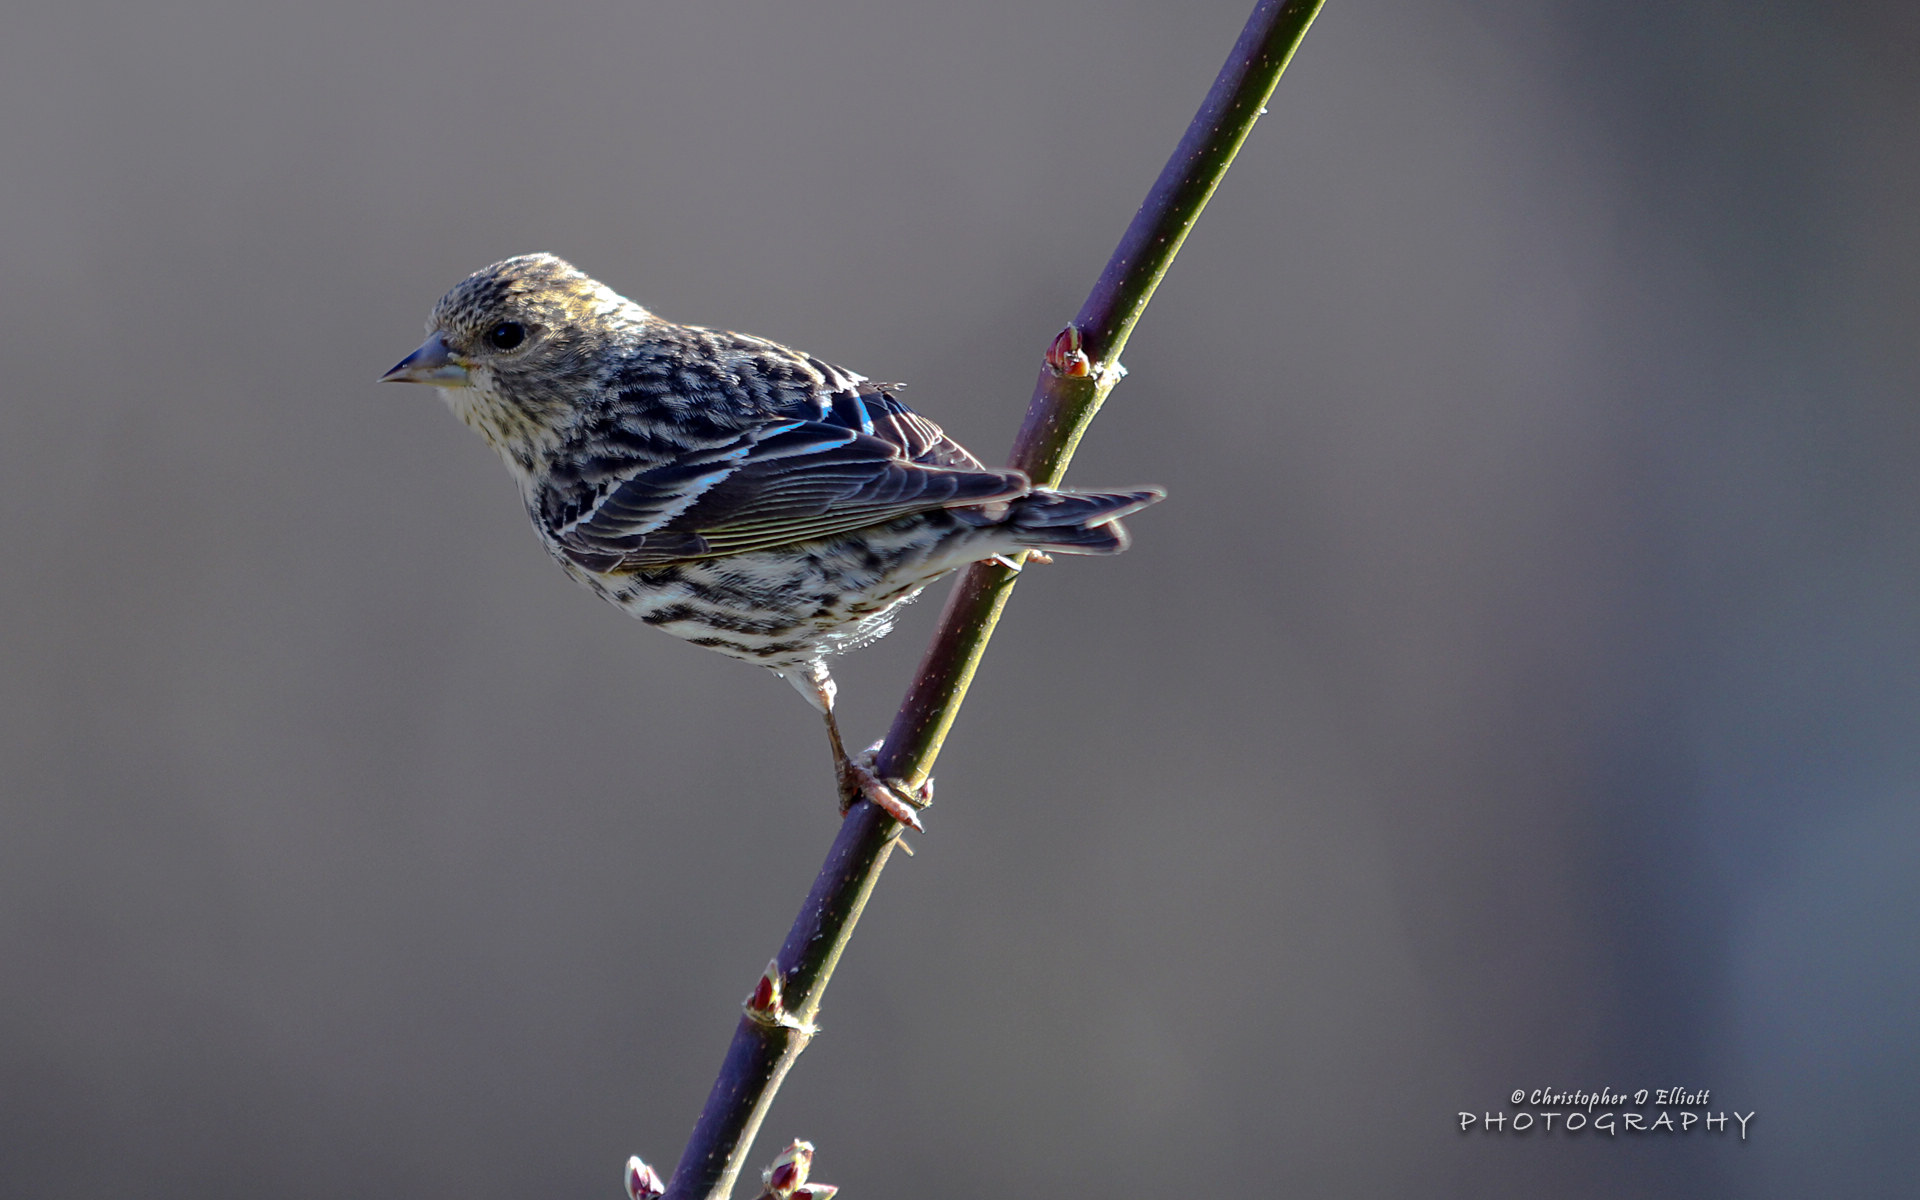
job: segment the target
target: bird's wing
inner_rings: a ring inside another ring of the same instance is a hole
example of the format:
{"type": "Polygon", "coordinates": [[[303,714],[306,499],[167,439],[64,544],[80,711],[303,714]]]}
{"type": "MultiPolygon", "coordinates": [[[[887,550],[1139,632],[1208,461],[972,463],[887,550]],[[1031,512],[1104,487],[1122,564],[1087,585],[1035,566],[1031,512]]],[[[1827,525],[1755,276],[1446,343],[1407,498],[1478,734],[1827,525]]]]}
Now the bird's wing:
{"type": "Polygon", "coordinates": [[[630,570],[682,560],[737,554],[834,536],[901,517],[952,506],[978,504],[1023,495],[1030,487],[1023,473],[937,466],[911,460],[897,442],[868,433],[821,421],[792,420],[757,427],[718,447],[693,451],[625,478],[602,492],[598,502],[568,521],[548,527],[561,550],[578,565],[600,572],[630,570]]]}
{"type": "Polygon", "coordinates": [[[883,386],[852,375],[852,385],[831,391],[823,389],[810,399],[813,419],[881,438],[897,446],[904,458],[921,464],[982,470],[983,464],[958,443],[946,435],[938,425],[915,412],[883,386]]]}

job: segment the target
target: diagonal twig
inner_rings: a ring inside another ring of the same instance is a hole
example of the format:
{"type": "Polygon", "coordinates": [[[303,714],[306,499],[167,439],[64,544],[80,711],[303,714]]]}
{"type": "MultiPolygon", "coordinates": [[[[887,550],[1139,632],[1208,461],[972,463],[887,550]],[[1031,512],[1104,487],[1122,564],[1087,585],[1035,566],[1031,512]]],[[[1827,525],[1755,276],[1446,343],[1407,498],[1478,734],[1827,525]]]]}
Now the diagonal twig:
{"type": "MultiPolygon", "coordinates": [[[[1248,133],[1318,11],[1323,0],[1260,0],[1205,100],[1074,321],[1050,349],[1010,459],[1040,486],[1058,486],[1082,434],[1120,376],[1117,359],[1146,304],[1248,133]]],[[[848,814],[783,946],[747,1005],[723,1065],[667,1190],[665,1200],[727,1200],[777,1088],[811,1037],[824,991],[902,828],[866,800],[848,814]]],[[[954,586],[933,639],[876,760],[878,774],[915,785],[927,779],[1018,573],[991,562],[973,564],[954,586]]]]}

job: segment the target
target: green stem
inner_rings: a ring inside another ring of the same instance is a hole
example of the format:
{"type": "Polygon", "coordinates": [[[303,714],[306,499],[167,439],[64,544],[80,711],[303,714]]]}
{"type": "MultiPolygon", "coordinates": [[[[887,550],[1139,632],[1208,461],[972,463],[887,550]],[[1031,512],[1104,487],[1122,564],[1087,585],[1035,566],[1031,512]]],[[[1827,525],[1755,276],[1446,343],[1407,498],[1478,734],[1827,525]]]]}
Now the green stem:
{"type": "MultiPolygon", "coordinates": [[[[1261,0],[1216,81],[1074,321],[1091,368],[1084,376],[1043,367],[1009,462],[1042,486],[1058,486],[1082,435],[1119,377],[1118,358],[1146,305],[1253,126],[1321,6],[1322,0],[1261,0]]],[[[979,562],[966,571],[951,594],[940,625],[878,758],[882,775],[918,784],[928,778],[1018,574],[1003,566],[979,562]]]]}
{"type": "MultiPolygon", "coordinates": [[[[1151,296],[1243,142],[1321,6],[1322,0],[1261,0],[1187,132],[1141,207],[1072,325],[1087,361],[1066,366],[1052,353],[1040,375],[1010,461],[1042,487],[1059,485],[1081,436],[1120,376],[1118,357],[1151,296]]],[[[666,1193],[667,1200],[727,1200],[775,1092],[808,1040],[827,984],[902,828],[864,800],[850,812],[778,956],[790,1025],[773,1025],[743,1016],[721,1071],[666,1193]]],[[[993,563],[976,563],[962,575],[876,761],[879,774],[916,785],[928,778],[1018,573],[993,563]]]]}

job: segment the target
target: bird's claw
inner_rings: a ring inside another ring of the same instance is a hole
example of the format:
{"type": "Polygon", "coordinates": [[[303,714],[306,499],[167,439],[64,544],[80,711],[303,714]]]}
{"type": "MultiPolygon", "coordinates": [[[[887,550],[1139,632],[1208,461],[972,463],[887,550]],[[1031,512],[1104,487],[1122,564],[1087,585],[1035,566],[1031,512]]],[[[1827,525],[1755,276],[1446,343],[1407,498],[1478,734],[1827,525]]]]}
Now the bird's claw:
{"type": "Polygon", "coordinates": [[[861,798],[868,799],[894,820],[918,832],[925,832],[917,813],[932,803],[934,782],[929,778],[917,788],[909,788],[903,781],[882,779],[873,768],[880,742],[848,758],[843,766],[840,784],[843,816],[861,798]]]}

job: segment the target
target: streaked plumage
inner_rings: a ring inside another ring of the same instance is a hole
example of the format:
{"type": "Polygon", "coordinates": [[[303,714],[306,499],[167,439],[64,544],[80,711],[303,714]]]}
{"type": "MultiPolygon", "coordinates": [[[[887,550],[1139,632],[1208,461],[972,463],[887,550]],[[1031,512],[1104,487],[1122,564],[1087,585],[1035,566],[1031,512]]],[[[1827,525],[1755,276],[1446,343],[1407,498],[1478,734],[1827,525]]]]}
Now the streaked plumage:
{"type": "Polygon", "coordinates": [[[515,477],[533,524],[549,551],[572,576],[651,626],[782,674],[826,715],[842,777],[910,824],[912,811],[846,761],[832,717],[833,686],[824,659],[884,636],[899,606],[940,575],[975,560],[1031,550],[1087,554],[1118,553],[1128,540],[1117,519],[1161,498],[1158,489],[1100,494],[1036,489],[1017,471],[989,469],[881,385],[763,338],[666,322],[550,255],[528,255],[495,264],[461,282],[434,308],[428,342],[383,378],[438,385],[448,405],[498,451],[515,477]]]}

